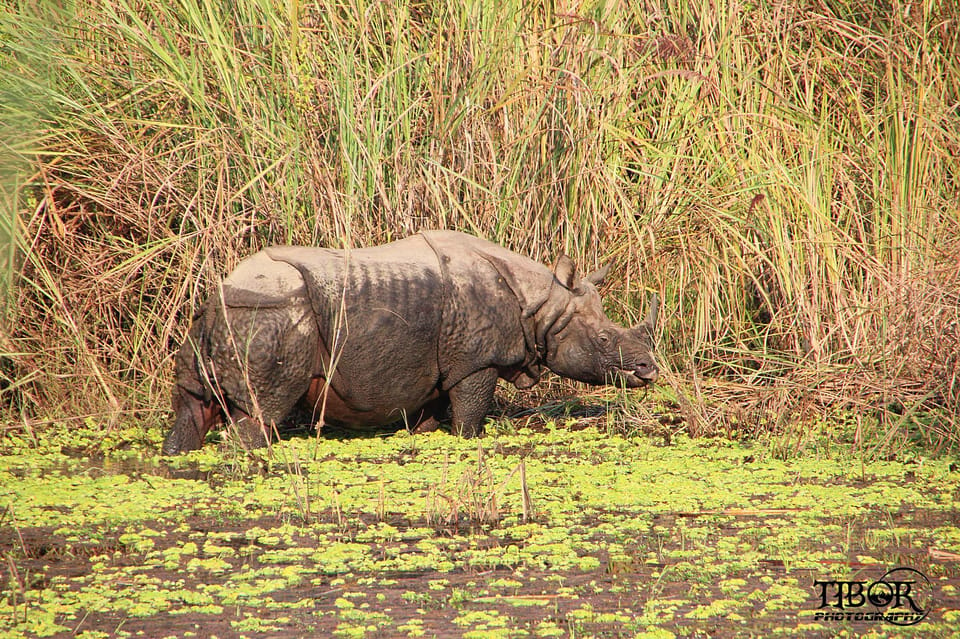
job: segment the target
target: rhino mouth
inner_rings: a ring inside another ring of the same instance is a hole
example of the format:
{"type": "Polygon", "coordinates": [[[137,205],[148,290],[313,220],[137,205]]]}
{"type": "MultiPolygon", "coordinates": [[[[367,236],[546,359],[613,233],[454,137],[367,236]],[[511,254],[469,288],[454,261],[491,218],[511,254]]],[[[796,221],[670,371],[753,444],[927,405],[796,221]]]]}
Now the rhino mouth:
{"type": "Polygon", "coordinates": [[[642,369],[626,368],[616,367],[613,372],[615,379],[622,380],[625,386],[631,388],[640,388],[648,385],[652,385],[658,377],[658,372],[656,368],[650,369],[642,369]]]}

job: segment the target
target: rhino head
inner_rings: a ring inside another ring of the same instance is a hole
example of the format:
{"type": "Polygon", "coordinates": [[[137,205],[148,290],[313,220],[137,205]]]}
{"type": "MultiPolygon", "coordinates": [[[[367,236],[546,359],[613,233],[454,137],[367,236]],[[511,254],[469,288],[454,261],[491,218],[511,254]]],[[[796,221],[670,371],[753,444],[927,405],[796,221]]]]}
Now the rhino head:
{"type": "MultiPolygon", "coordinates": [[[[561,256],[554,269],[554,275],[563,289],[561,297],[567,302],[559,307],[559,312],[542,335],[542,342],[544,363],[558,375],[591,384],[617,383],[633,388],[645,386],[658,378],[658,368],[653,357],[653,336],[657,321],[658,303],[656,295],[651,296],[647,318],[634,328],[624,328],[614,323],[605,316],[597,288],[608,272],[609,266],[582,277],[578,277],[574,263],[565,256],[561,256]]],[[[557,304],[547,304],[556,308],[557,304]]]]}

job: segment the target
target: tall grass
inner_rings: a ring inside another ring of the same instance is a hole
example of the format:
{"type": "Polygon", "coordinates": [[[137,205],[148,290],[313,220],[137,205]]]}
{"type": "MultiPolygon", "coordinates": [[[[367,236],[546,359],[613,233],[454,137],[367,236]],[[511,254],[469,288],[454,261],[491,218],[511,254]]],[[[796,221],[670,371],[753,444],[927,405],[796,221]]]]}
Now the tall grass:
{"type": "MultiPolygon", "coordinates": [[[[675,380],[717,376],[784,409],[839,403],[928,413],[931,438],[958,438],[960,407],[960,12],[950,0],[868,7],[827,0],[811,3],[652,0],[581,3],[245,0],[108,0],[98,3],[22,2],[0,9],[0,70],[4,207],[0,235],[11,243],[0,255],[8,304],[0,337],[0,401],[16,419],[54,419],[72,415],[161,416],[171,380],[170,357],[209,287],[244,255],[270,242],[360,247],[434,227],[466,229],[546,262],[565,250],[587,268],[612,259],[621,280],[608,291],[611,311],[626,321],[637,320],[647,291],[658,291],[664,301],[660,353],[675,380]]],[[[696,389],[684,400],[703,407],[711,399],[696,389]]]]}

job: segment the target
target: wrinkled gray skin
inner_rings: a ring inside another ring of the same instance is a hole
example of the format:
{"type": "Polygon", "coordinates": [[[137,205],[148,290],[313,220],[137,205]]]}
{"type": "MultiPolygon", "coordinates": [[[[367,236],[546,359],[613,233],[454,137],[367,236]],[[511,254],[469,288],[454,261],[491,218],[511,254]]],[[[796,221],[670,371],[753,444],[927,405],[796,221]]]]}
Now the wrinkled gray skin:
{"type": "Polygon", "coordinates": [[[537,384],[545,366],[561,376],[593,384],[615,382],[638,388],[656,379],[658,370],[651,353],[657,311],[655,296],[647,320],[633,329],[620,328],[604,316],[597,288],[607,269],[579,278],[570,259],[562,255],[553,272],[538,263],[474,236],[448,231],[427,231],[384,246],[347,251],[304,247],[271,247],[243,260],[202,308],[176,358],[176,386],[172,397],[176,420],[163,445],[164,455],[200,448],[209,429],[226,420],[235,425],[245,447],[265,446],[273,429],[300,403],[313,412],[314,419],[358,429],[378,427],[403,420],[421,432],[435,429],[449,406],[452,410],[452,432],[468,437],[480,434],[499,377],[523,389],[537,384]]]}

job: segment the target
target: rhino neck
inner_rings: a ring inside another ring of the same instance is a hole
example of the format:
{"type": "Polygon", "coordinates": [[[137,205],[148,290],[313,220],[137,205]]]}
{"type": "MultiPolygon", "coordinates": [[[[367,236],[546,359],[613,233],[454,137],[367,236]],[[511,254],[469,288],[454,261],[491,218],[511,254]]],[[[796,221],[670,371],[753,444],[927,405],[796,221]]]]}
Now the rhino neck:
{"type": "Polygon", "coordinates": [[[562,296],[562,289],[551,272],[544,266],[530,259],[510,253],[508,260],[499,254],[485,251],[479,255],[495,268],[516,297],[520,308],[520,321],[527,353],[527,358],[523,365],[523,369],[528,377],[538,380],[545,362],[546,350],[546,336],[551,327],[562,312],[563,306],[557,303],[558,296],[562,296]]]}
{"type": "Polygon", "coordinates": [[[549,368],[550,350],[549,337],[564,328],[573,316],[573,310],[571,306],[571,292],[563,287],[554,279],[549,289],[549,295],[536,314],[534,324],[536,328],[536,349],[540,363],[549,368]]]}
{"type": "Polygon", "coordinates": [[[520,322],[526,347],[526,358],[523,364],[515,369],[520,372],[512,382],[519,388],[527,388],[537,383],[545,368],[550,368],[549,361],[551,357],[550,336],[561,330],[572,318],[575,310],[572,304],[574,294],[560,283],[551,271],[544,266],[526,258],[521,258],[516,265],[512,261],[506,265],[497,255],[483,254],[483,258],[494,266],[514,293],[520,305],[520,322]]]}

